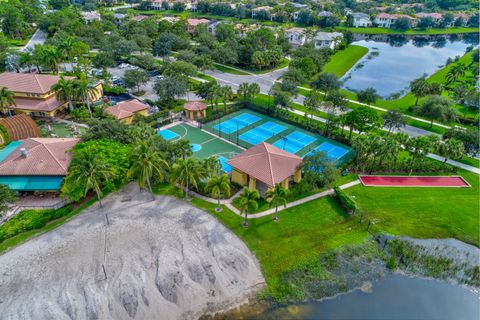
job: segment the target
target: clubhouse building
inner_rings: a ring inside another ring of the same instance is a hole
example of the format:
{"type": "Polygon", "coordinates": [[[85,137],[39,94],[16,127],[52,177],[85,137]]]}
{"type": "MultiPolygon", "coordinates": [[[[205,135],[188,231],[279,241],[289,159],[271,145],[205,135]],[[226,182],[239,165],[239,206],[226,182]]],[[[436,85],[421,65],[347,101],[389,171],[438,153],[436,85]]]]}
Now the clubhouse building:
{"type": "Polygon", "coordinates": [[[148,116],[149,112],[149,105],[146,104],[140,101],[135,99],[131,99],[126,101],[120,102],[112,106],[105,109],[106,112],[121,122],[126,124],[130,124],[133,122],[135,115],[148,116]]]}
{"type": "MultiPolygon", "coordinates": [[[[5,72],[0,75],[0,88],[5,87],[14,94],[15,104],[0,110],[0,114],[7,115],[11,115],[23,113],[35,117],[49,118],[57,116],[68,107],[68,102],[59,100],[56,93],[52,88],[60,79],[60,76],[54,75],[27,73],[21,73],[5,72]]],[[[93,101],[99,100],[103,94],[102,86],[99,82],[97,85],[97,92],[94,97],[93,101]]],[[[74,79],[74,77],[63,77],[66,79],[74,79]]]]}
{"type": "Polygon", "coordinates": [[[288,189],[291,182],[299,183],[302,177],[300,166],[303,160],[298,156],[285,151],[265,142],[262,142],[243,152],[229,159],[227,162],[232,168],[231,178],[233,182],[237,183],[243,186],[247,186],[251,190],[257,189],[262,194],[269,188],[273,187],[277,184],[281,184],[284,188],[288,189]]]}
{"type": "Polygon", "coordinates": [[[29,138],[21,140],[13,141],[0,151],[0,184],[7,185],[10,189],[22,192],[30,191],[39,192],[55,192],[59,191],[64,178],[67,174],[67,170],[72,158],[71,149],[79,142],[79,138],[29,138]]]}

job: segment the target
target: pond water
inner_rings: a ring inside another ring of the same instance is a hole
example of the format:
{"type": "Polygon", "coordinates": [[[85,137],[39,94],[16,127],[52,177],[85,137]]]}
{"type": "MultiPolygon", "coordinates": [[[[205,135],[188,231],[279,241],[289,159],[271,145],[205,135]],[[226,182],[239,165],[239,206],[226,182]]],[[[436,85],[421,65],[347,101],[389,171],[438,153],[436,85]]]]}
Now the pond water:
{"type": "Polygon", "coordinates": [[[304,304],[284,307],[269,311],[254,319],[384,319],[454,319],[459,320],[466,319],[480,319],[479,292],[473,292],[465,288],[442,281],[424,279],[393,274],[374,282],[369,292],[358,290],[326,300],[304,304]]]}
{"type": "Polygon", "coordinates": [[[407,92],[410,81],[425,75],[431,75],[444,66],[448,58],[453,58],[463,55],[469,45],[478,45],[478,34],[473,36],[467,35],[463,37],[457,36],[414,37],[396,36],[379,36],[367,37],[357,36],[353,44],[360,45],[368,48],[369,52],[342,78],[344,82],[343,87],[353,92],[371,87],[375,89],[379,95],[385,98],[397,95],[401,96],[407,92]]]}

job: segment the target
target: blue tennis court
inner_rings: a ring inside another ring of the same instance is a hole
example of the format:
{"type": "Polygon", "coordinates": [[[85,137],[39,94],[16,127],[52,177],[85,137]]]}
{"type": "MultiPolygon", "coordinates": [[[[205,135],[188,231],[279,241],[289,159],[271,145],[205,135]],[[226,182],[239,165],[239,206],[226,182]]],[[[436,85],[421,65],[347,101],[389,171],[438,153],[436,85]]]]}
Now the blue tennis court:
{"type": "Polygon", "coordinates": [[[166,140],[168,141],[176,138],[180,136],[176,133],[167,129],[163,129],[165,130],[159,130],[158,133],[161,136],[166,140]]]}
{"type": "Polygon", "coordinates": [[[222,166],[222,170],[226,173],[230,173],[233,169],[233,167],[227,163],[228,159],[223,156],[219,156],[217,157],[220,162],[221,166],[222,166]]]}
{"type": "Polygon", "coordinates": [[[295,131],[287,136],[281,139],[276,141],[273,145],[281,149],[294,154],[296,153],[308,145],[314,142],[317,139],[313,137],[298,131],[295,131]]]}
{"type": "Polygon", "coordinates": [[[315,149],[308,153],[308,155],[310,155],[316,152],[322,151],[322,152],[326,153],[327,157],[335,161],[339,159],[349,152],[348,151],[348,150],[330,143],[328,142],[324,142],[319,146],[315,148],[315,149]]]}
{"type": "Polygon", "coordinates": [[[220,131],[226,134],[230,134],[239,130],[262,119],[257,116],[247,113],[243,113],[235,117],[222,122],[218,124],[213,127],[215,130],[220,131]]]}
{"type": "Polygon", "coordinates": [[[286,127],[276,123],[270,121],[265,123],[246,132],[239,136],[240,139],[249,143],[255,145],[266,140],[275,135],[287,129],[286,127]]]}

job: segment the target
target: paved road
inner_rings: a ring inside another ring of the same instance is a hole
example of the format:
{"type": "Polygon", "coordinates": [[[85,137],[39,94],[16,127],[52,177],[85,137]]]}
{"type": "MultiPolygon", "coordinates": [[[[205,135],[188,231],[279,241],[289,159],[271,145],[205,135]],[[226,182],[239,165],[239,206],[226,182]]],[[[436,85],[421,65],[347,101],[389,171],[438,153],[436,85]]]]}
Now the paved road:
{"type": "Polygon", "coordinates": [[[47,33],[39,29],[37,29],[35,33],[34,33],[29,41],[20,51],[24,52],[25,51],[33,50],[35,45],[40,44],[44,44],[47,38],[47,33]]]}
{"type": "MultiPolygon", "coordinates": [[[[268,94],[272,86],[289,68],[282,68],[266,74],[258,75],[252,73],[248,75],[236,75],[215,70],[206,72],[206,74],[216,79],[221,85],[230,85],[236,91],[241,83],[257,83],[260,87],[261,93],[268,94]]],[[[433,134],[438,135],[429,131],[408,125],[400,130],[412,137],[415,137],[421,135],[429,135],[433,134]]],[[[303,105],[305,97],[303,95],[299,95],[293,98],[293,102],[303,105]]]]}

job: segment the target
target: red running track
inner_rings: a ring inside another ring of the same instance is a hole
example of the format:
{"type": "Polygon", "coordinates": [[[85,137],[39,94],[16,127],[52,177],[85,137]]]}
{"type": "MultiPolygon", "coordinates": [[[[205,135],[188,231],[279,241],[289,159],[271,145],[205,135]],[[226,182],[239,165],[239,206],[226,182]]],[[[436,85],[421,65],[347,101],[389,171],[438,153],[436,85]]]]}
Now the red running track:
{"type": "Polygon", "coordinates": [[[470,187],[469,183],[460,176],[360,176],[359,178],[364,186],[395,187],[470,187]]]}

